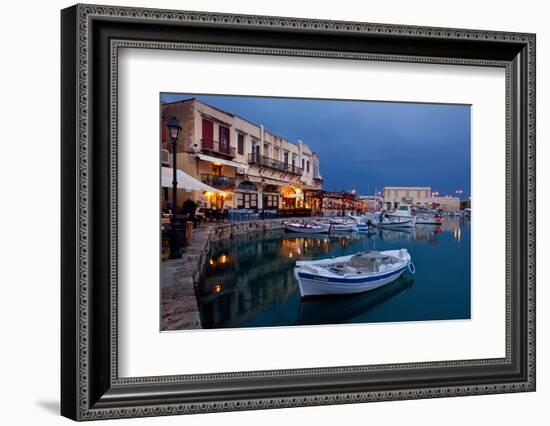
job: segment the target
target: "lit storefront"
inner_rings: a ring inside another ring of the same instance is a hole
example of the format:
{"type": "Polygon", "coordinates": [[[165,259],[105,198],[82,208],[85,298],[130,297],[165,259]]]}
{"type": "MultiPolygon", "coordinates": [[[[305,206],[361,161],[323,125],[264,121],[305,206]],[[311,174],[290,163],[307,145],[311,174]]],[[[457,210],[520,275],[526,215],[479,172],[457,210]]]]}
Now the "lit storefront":
{"type": "Polygon", "coordinates": [[[236,203],[235,207],[239,209],[258,209],[258,190],[255,184],[249,181],[244,181],[237,185],[235,195],[236,203]]]}
{"type": "Polygon", "coordinates": [[[304,195],[299,188],[287,187],[281,187],[282,207],[284,209],[298,209],[303,208],[304,204],[304,195]]]}
{"type": "Polygon", "coordinates": [[[346,192],[325,192],[323,196],[322,204],[323,208],[323,212],[334,215],[338,215],[345,211],[356,211],[361,210],[361,202],[355,194],[346,192]]]}
{"type": "Polygon", "coordinates": [[[279,207],[279,203],[280,195],[277,190],[277,187],[273,185],[264,185],[263,189],[262,200],[262,208],[269,210],[277,210],[279,207]]]}
{"type": "Polygon", "coordinates": [[[305,189],[304,192],[304,202],[305,208],[312,210],[312,214],[315,215],[320,213],[323,205],[324,191],[320,190],[315,190],[305,189]]]}

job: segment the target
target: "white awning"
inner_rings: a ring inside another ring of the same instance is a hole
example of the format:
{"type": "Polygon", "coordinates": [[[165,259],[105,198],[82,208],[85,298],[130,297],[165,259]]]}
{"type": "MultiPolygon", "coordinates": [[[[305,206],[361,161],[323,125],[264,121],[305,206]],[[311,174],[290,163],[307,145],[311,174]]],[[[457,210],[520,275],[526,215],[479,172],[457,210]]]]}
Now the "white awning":
{"type": "Polygon", "coordinates": [[[221,164],[233,167],[242,169],[246,171],[250,167],[246,164],[237,162],[219,158],[206,155],[202,154],[196,154],[196,156],[202,160],[207,161],[213,163],[221,164]]]}
{"type": "MultiPolygon", "coordinates": [[[[224,194],[225,192],[218,189],[212,187],[203,183],[179,169],[177,169],[177,185],[178,189],[184,189],[188,191],[195,190],[206,192],[215,192],[224,194]]],[[[161,167],[161,186],[163,187],[172,188],[173,169],[169,167],[161,167]]]]}

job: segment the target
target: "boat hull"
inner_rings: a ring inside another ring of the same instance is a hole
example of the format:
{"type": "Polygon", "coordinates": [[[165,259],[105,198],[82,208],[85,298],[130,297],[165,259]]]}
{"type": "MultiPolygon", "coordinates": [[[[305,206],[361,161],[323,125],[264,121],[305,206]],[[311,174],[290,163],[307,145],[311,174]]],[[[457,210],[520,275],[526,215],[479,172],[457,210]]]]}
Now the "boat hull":
{"type": "Polygon", "coordinates": [[[329,232],[358,232],[358,226],[354,223],[349,223],[334,221],[315,221],[316,224],[324,226],[328,226],[329,232]]]}
{"type": "Polygon", "coordinates": [[[427,220],[418,220],[417,219],[416,224],[423,225],[435,225],[435,226],[444,224],[443,223],[443,221],[427,220]]]}
{"type": "Polygon", "coordinates": [[[391,250],[380,252],[380,254],[398,259],[399,263],[392,269],[383,272],[367,273],[352,276],[348,275],[341,276],[317,269],[315,267],[325,267],[332,264],[342,262],[347,262],[354,256],[351,255],[313,261],[297,261],[294,271],[294,276],[298,282],[300,293],[302,298],[315,296],[336,295],[341,295],[361,293],[381,287],[394,281],[400,277],[409,267],[411,259],[409,254],[405,249],[399,250],[391,250]]]}
{"type": "Polygon", "coordinates": [[[288,224],[286,226],[285,224],[285,229],[290,232],[308,234],[315,234],[328,233],[329,229],[329,227],[313,227],[309,228],[305,227],[295,226],[288,224]]]}
{"type": "Polygon", "coordinates": [[[367,277],[355,280],[346,280],[334,278],[323,278],[310,274],[295,270],[295,276],[298,281],[301,297],[310,297],[317,296],[354,294],[366,292],[388,284],[399,278],[406,271],[406,266],[383,275],[371,277],[367,277]]]}
{"type": "Polygon", "coordinates": [[[414,217],[410,218],[394,220],[396,219],[386,222],[379,222],[376,226],[383,228],[411,228],[415,226],[416,224],[416,219],[417,218],[414,217]]]}

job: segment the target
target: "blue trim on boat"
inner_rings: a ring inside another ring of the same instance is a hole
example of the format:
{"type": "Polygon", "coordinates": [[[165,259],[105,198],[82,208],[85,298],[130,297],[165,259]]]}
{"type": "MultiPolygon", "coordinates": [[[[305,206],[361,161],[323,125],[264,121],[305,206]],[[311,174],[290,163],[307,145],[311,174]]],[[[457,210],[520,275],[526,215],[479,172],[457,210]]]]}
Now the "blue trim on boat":
{"type": "Polygon", "coordinates": [[[374,276],[355,279],[353,278],[340,278],[322,277],[318,275],[310,274],[306,273],[298,272],[298,277],[308,279],[329,283],[348,283],[359,284],[373,281],[377,281],[381,279],[388,278],[396,274],[403,272],[407,266],[401,268],[386,274],[374,276]]]}

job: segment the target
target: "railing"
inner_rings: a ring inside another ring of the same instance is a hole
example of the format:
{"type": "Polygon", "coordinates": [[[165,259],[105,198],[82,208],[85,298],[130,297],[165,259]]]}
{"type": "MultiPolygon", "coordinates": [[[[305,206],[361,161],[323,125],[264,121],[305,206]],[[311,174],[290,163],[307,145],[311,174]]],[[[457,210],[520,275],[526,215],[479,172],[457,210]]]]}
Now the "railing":
{"type": "Polygon", "coordinates": [[[231,177],[213,175],[211,174],[201,174],[201,178],[202,182],[210,186],[220,189],[234,189],[236,185],[236,179],[231,177]]]}
{"type": "Polygon", "coordinates": [[[249,164],[253,164],[270,168],[282,171],[299,175],[302,175],[303,171],[302,167],[294,166],[291,164],[286,163],[264,156],[257,154],[249,154],[248,159],[249,164]]]}
{"type": "Polygon", "coordinates": [[[216,154],[233,159],[236,155],[236,149],[228,144],[220,144],[219,141],[210,140],[202,139],[201,142],[201,150],[206,153],[212,154],[216,154]]]}

